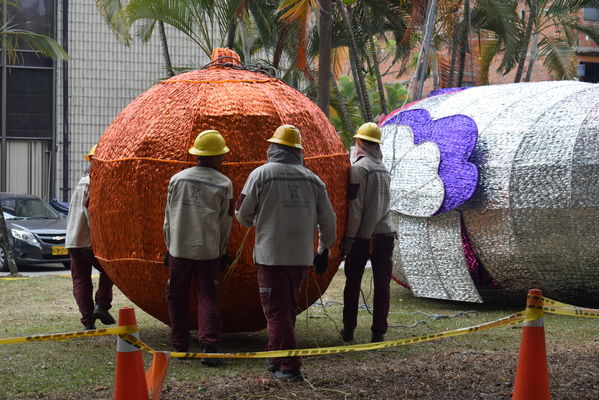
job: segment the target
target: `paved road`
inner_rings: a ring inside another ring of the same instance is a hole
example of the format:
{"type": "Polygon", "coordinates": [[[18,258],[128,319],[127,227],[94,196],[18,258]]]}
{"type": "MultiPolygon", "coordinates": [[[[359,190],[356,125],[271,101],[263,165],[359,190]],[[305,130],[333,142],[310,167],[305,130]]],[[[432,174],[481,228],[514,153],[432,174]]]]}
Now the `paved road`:
{"type": "MultiPolygon", "coordinates": [[[[58,274],[70,274],[70,271],[64,267],[61,263],[43,264],[31,266],[24,266],[18,267],[18,270],[21,275],[32,277],[47,275],[58,274]]],[[[0,277],[5,277],[9,275],[8,273],[0,273],[0,277]]],[[[97,273],[96,271],[93,273],[97,273]]]]}

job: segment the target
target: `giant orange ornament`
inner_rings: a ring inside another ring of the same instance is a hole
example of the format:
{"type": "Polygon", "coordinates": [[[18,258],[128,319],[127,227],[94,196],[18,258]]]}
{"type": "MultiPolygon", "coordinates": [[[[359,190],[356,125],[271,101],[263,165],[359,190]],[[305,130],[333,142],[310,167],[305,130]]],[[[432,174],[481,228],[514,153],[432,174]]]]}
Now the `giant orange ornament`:
{"type": "MultiPolygon", "coordinates": [[[[96,150],[91,173],[90,211],[94,252],[111,279],[128,298],[149,314],[168,324],[168,315],[165,293],[168,270],[162,263],[165,247],[162,230],[168,182],[171,176],[195,163],[195,157],[186,152],[199,132],[206,129],[216,129],[223,134],[231,151],[226,156],[223,171],[233,182],[236,199],[249,173],[265,162],[268,139],[280,124],[293,124],[301,130],[306,165],[324,181],[337,216],[337,236],[342,237],[345,227],[347,202],[346,186],[349,163],[347,154],[334,129],[320,109],[305,96],[281,80],[243,68],[236,53],[227,49],[217,49],[213,54],[213,63],[208,68],[182,74],[157,84],[138,97],[121,112],[103,134],[96,150]]],[[[233,255],[242,247],[240,260],[223,283],[221,308],[224,328],[227,332],[260,330],[266,325],[260,304],[255,267],[252,258],[254,234],[251,230],[243,247],[242,242],[247,231],[234,220],[228,250],[233,255]]],[[[338,248],[333,246],[329,270],[322,276],[316,276],[310,268],[299,297],[302,310],[314,302],[327,287],[342,260],[338,248]]],[[[195,300],[191,296],[189,317],[195,329],[195,300]]],[[[288,246],[293,246],[294,238],[290,236],[288,246]]]]}

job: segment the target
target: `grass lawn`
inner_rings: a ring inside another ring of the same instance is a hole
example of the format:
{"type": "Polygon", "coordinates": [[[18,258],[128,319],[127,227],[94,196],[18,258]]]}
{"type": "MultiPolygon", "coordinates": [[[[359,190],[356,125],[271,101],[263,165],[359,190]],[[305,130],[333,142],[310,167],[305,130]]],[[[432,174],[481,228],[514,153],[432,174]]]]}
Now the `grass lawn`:
{"type": "MultiPolygon", "coordinates": [[[[227,360],[223,368],[205,368],[196,360],[171,360],[162,399],[303,399],[382,399],[389,398],[422,399],[509,398],[517,361],[521,330],[520,324],[432,342],[374,351],[304,358],[305,383],[284,384],[274,381],[266,370],[263,359],[227,360]]],[[[66,341],[0,345],[0,399],[112,399],[116,337],[98,337],[66,341]]],[[[68,277],[47,276],[22,280],[0,280],[0,338],[80,330],[79,315],[71,291],[71,282],[68,277]]],[[[599,399],[599,320],[547,315],[545,320],[552,395],[557,399],[599,399]]],[[[470,326],[501,318],[524,308],[524,304],[518,309],[413,298],[408,291],[392,282],[392,300],[387,339],[396,339],[470,326]],[[458,315],[454,318],[434,317],[458,315]]],[[[343,345],[339,333],[341,326],[343,275],[340,271],[323,297],[324,306],[316,304],[298,317],[296,331],[300,348],[343,345]]],[[[170,350],[167,327],[136,307],[141,339],[156,350],[170,350]]],[[[266,331],[262,332],[225,334],[221,346],[222,352],[261,351],[267,343],[266,331]]],[[[356,339],[358,343],[369,342],[371,317],[366,309],[360,312],[356,339]]],[[[135,306],[115,287],[114,312],[122,306],[135,306]]],[[[370,291],[370,274],[366,272],[362,287],[367,297],[370,291]]],[[[196,341],[189,351],[201,351],[196,341]]],[[[147,369],[151,356],[144,354],[147,369]]]]}

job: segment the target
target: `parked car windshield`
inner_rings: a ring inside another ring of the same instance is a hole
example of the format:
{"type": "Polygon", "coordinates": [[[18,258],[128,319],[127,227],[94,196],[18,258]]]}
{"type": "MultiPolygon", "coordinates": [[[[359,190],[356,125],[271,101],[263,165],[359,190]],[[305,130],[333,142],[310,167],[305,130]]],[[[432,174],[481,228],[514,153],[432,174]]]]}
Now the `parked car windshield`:
{"type": "Polygon", "coordinates": [[[2,198],[0,201],[2,210],[6,219],[59,219],[60,217],[48,203],[38,198],[2,198]]]}

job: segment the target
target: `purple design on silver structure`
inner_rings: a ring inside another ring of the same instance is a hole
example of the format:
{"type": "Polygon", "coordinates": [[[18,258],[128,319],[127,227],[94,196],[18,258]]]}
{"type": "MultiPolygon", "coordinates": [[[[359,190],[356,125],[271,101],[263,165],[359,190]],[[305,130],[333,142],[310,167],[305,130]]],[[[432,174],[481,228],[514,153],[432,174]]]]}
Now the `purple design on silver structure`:
{"type": "Polygon", "coordinates": [[[456,92],[468,89],[467,87],[454,87],[450,88],[442,88],[430,91],[427,97],[430,97],[443,94],[456,92]]]}
{"type": "Polygon", "coordinates": [[[447,212],[465,203],[474,194],[478,181],[478,171],[475,165],[467,161],[476,145],[478,131],[477,126],[473,119],[461,114],[454,115],[436,120],[432,120],[428,111],[424,109],[414,109],[401,112],[384,121],[382,127],[389,124],[404,125],[411,127],[414,135],[414,143],[417,145],[425,141],[432,141],[438,145],[441,156],[441,162],[439,166],[439,175],[445,186],[445,195],[442,205],[435,214],[447,212]]]}

